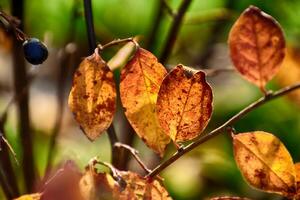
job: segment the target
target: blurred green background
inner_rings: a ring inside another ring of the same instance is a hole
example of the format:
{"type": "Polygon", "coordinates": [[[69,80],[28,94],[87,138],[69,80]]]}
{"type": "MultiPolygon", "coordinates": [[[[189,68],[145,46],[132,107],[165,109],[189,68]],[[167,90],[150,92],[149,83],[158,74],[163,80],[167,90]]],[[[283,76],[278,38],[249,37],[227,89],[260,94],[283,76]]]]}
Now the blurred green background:
{"type": "MultiPolygon", "coordinates": [[[[49,59],[38,69],[38,73],[30,87],[30,109],[31,123],[33,128],[35,161],[38,175],[43,178],[45,172],[49,141],[52,129],[55,122],[57,105],[56,96],[57,74],[61,67],[69,67],[71,72],[76,68],[83,57],[88,56],[88,47],[82,0],[26,0],[25,5],[24,24],[26,33],[30,36],[39,38],[45,42],[49,49],[49,59]],[[74,54],[71,64],[63,66],[59,64],[60,52],[65,49],[67,44],[74,54]]],[[[263,1],[259,0],[194,0],[188,10],[177,38],[175,46],[167,63],[171,65],[179,63],[189,66],[200,68],[223,68],[231,66],[228,54],[227,41],[228,32],[233,23],[242,11],[250,5],[255,5],[278,20],[284,30],[288,46],[296,48],[300,45],[300,1],[284,0],[263,1]]],[[[180,159],[162,173],[168,190],[174,199],[204,199],[215,196],[228,195],[235,195],[259,200],[276,199],[282,199],[282,197],[258,191],[247,185],[237,167],[233,158],[231,139],[225,133],[207,142],[180,159]]],[[[164,11],[154,41],[148,41],[159,9],[160,0],[119,0],[99,1],[93,0],[93,9],[95,29],[98,43],[103,44],[117,38],[139,36],[141,45],[159,56],[165,43],[172,18],[164,11]]],[[[239,132],[261,130],[275,134],[284,143],[291,154],[295,162],[300,162],[300,102],[288,97],[283,97],[269,103],[250,113],[236,124],[235,129],[239,132]]],[[[66,103],[71,83],[71,77],[69,73],[65,91],[63,121],[57,142],[55,153],[54,166],[68,159],[75,160],[82,170],[91,158],[98,155],[104,161],[110,161],[110,148],[107,136],[103,135],[92,143],[83,135],[71,115],[66,103]]],[[[237,72],[229,72],[208,79],[213,88],[214,94],[214,114],[207,130],[213,129],[224,122],[244,107],[258,98],[262,95],[259,89],[247,82],[237,72]]],[[[13,93],[12,86],[12,75],[11,48],[2,37],[0,47],[0,109],[3,110],[13,93]]],[[[8,139],[17,153],[17,158],[21,159],[20,139],[17,133],[16,108],[10,107],[8,120],[5,127],[8,139]]],[[[133,143],[149,167],[154,167],[158,162],[158,158],[136,137],[133,143]]],[[[120,139],[124,130],[119,125],[122,115],[118,114],[114,122],[120,139]]],[[[0,0],[0,9],[9,13],[11,5],[9,0],[0,0]]],[[[272,82],[268,84],[268,89],[277,89],[282,86],[281,81],[275,78],[272,82]]],[[[175,11],[181,0],[168,0],[166,1],[175,11]]],[[[107,61],[113,56],[117,49],[105,51],[104,57],[107,61]]],[[[20,187],[24,189],[21,171],[15,165],[20,187]]],[[[130,160],[129,169],[140,171],[134,161],[130,160]]],[[[174,152],[174,148],[170,147],[165,157],[169,156],[174,152]]],[[[0,199],[4,199],[1,189],[0,199]]],[[[29,71],[34,67],[28,64],[29,71]]],[[[119,74],[118,69],[115,74],[119,74]]]]}

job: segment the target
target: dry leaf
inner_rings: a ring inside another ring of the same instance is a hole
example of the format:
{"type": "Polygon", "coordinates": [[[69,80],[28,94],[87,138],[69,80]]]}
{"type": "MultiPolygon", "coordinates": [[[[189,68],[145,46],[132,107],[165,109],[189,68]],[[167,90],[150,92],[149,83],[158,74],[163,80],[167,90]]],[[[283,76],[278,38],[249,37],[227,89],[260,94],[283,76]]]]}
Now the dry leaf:
{"type": "Polygon", "coordinates": [[[263,12],[258,8],[250,5],[241,15],[235,23],[232,28],[229,35],[229,41],[230,55],[233,63],[236,68],[246,79],[260,87],[263,91],[267,82],[272,79],[274,75],[278,72],[280,64],[282,63],[285,53],[285,41],[282,29],[277,21],[269,15],[263,12]]]}
{"type": "Polygon", "coordinates": [[[118,200],[133,200],[131,199],[138,200],[170,200],[172,199],[169,195],[166,189],[156,180],[152,180],[144,178],[137,174],[132,172],[121,172],[120,174],[127,184],[125,189],[119,193],[119,195],[118,200]]]}
{"type": "Polygon", "coordinates": [[[198,136],[206,127],[210,119],[212,112],[212,101],[213,97],[211,88],[206,81],[204,72],[200,71],[194,73],[182,65],[178,65],[165,77],[160,88],[157,101],[157,112],[161,127],[164,129],[165,133],[171,137],[173,141],[178,142],[190,140],[198,136]]]}
{"type": "Polygon", "coordinates": [[[132,59],[127,64],[122,70],[121,74],[120,91],[121,100],[124,108],[126,109],[125,114],[131,125],[142,140],[151,148],[162,156],[168,143],[170,142],[170,138],[164,134],[159,124],[156,113],[156,108],[155,106],[160,85],[166,73],[165,68],[160,64],[155,56],[145,49],[139,48],[132,59]]]}
{"type": "Polygon", "coordinates": [[[116,108],[116,92],[114,79],[113,74],[96,50],[94,54],[84,59],[77,70],[74,75],[73,84],[70,94],[69,99],[69,105],[74,115],[76,120],[84,132],[90,140],[94,140],[103,132],[109,127],[112,122],[113,118],[116,108]]]}
{"type": "Polygon", "coordinates": [[[87,169],[86,173],[83,175],[81,179],[79,184],[80,190],[81,195],[82,195],[84,200],[96,200],[100,199],[103,200],[110,200],[114,198],[114,193],[118,193],[118,186],[110,175],[105,173],[97,173],[93,170],[91,170],[87,169]]]}
{"type": "Polygon", "coordinates": [[[15,199],[16,200],[40,200],[41,196],[41,194],[39,193],[33,193],[35,194],[23,195],[15,199]]]}
{"type": "Polygon", "coordinates": [[[271,134],[261,131],[254,131],[256,132],[241,133],[233,136],[234,153],[235,159],[244,177],[251,186],[268,192],[277,193],[291,198],[296,193],[296,176],[293,161],[288,151],[278,138],[271,134]]]}
{"type": "MultiPolygon", "coordinates": [[[[300,82],[300,49],[288,48],[287,49],[286,55],[279,72],[276,77],[276,79],[281,86],[283,87],[300,82]]],[[[298,105],[300,106],[300,90],[296,90],[288,94],[288,97],[292,100],[298,105]]]]}

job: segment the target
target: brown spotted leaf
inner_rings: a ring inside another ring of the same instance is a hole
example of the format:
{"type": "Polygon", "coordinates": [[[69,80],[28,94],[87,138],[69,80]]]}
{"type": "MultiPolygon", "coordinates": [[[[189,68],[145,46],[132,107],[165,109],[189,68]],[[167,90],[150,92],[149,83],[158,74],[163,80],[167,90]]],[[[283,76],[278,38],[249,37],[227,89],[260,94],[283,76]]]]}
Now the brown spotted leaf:
{"type": "Polygon", "coordinates": [[[204,72],[200,71],[194,73],[189,69],[181,65],[178,65],[164,78],[158,96],[157,105],[157,112],[161,127],[163,128],[166,134],[170,136],[173,141],[180,142],[193,139],[199,135],[206,127],[210,119],[212,112],[212,103],[213,97],[211,88],[206,81],[204,72]]]}
{"type": "Polygon", "coordinates": [[[292,197],[296,191],[296,176],[293,161],[288,151],[278,138],[271,134],[261,131],[254,131],[256,132],[241,133],[233,136],[234,154],[236,162],[244,177],[251,186],[263,190],[267,192],[276,193],[289,197],[292,197]]]}
{"type": "Polygon", "coordinates": [[[228,41],[230,50],[230,55],[233,63],[236,68],[246,79],[260,87],[263,91],[267,82],[272,79],[274,75],[278,72],[280,64],[282,63],[285,53],[285,41],[282,29],[277,21],[270,16],[263,12],[258,7],[251,6],[245,10],[234,24],[230,32],[228,41]]]}
{"type": "Polygon", "coordinates": [[[125,189],[120,192],[118,196],[118,200],[132,200],[130,199],[137,200],[170,200],[172,199],[169,195],[166,189],[162,186],[160,182],[156,180],[152,180],[142,177],[139,175],[133,172],[127,171],[129,172],[121,172],[120,174],[126,183],[126,185],[125,189]]]}
{"type": "Polygon", "coordinates": [[[94,169],[88,168],[87,169],[85,173],[82,177],[79,184],[80,192],[83,197],[84,200],[99,200],[97,199],[105,200],[109,200],[114,199],[119,190],[117,184],[109,174],[103,173],[97,173],[94,169]]]}
{"type": "Polygon", "coordinates": [[[94,140],[109,127],[112,122],[113,118],[116,108],[116,92],[114,79],[113,74],[99,54],[95,50],[94,54],[86,58],[80,63],[79,67],[75,73],[73,80],[73,85],[69,97],[69,105],[74,115],[76,120],[86,135],[90,140],[94,140]]]}
{"type": "Polygon", "coordinates": [[[138,49],[133,57],[122,70],[121,74],[120,91],[121,100],[124,108],[126,109],[125,114],[130,123],[140,138],[151,148],[162,156],[167,145],[170,141],[170,138],[164,134],[159,124],[156,113],[156,108],[155,106],[160,85],[166,73],[165,69],[158,61],[154,55],[142,48],[138,48],[138,49]]]}

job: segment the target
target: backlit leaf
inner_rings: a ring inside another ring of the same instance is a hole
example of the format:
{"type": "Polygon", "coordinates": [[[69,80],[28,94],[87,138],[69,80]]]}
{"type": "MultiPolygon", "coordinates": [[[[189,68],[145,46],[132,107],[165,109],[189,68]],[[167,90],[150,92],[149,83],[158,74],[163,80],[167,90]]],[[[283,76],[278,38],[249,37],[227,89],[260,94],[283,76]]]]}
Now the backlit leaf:
{"type": "Polygon", "coordinates": [[[213,97],[211,88],[206,81],[204,72],[200,71],[194,73],[189,69],[181,65],[178,65],[164,78],[158,95],[157,106],[157,112],[161,127],[164,129],[165,133],[171,137],[173,141],[178,142],[190,140],[198,136],[202,132],[209,122],[212,112],[212,103],[213,97]]]}
{"type": "Polygon", "coordinates": [[[24,195],[17,198],[14,200],[40,200],[41,196],[41,194],[39,193],[33,193],[35,194],[24,195]]]}
{"type": "Polygon", "coordinates": [[[165,68],[160,64],[155,56],[145,49],[139,48],[132,59],[127,64],[122,70],[121,74],[120,91],[121,100],[124,108],[125,108],[125,114],[131,125],[142,140],[151,148],[162,156],[167,145],[170,141],[170,138],[164,134],[159,124],[156,113],[156,108],[155,106],[160,85],[166,73],[165,68]]]}
{"type": "Polygon", "coordinates": [[[169,195],[166,189],[156,180],[152,180],[144,178],[137,174],[132,172],[121,172],[121,175],[127,184],[125,189],[119,193],[119,200],[129,200],[133,199],[140,200],[155,200],[170,200],[172,199],[169,195]]]}
{"type": "Polygon", "coordinates": [[[74,115],[76,120],[86,135],[90,140],[94,140],[109,127],[112,122],[113,118],[116,108],[116,92],[114,79],[113,74],[99,54],[95,50],[95,53],[88,57],[83,60],[74,75],[73,81],[73,85],[70,93],[69,100],[69,105],[74,115]]]}
{"type": "Polygon", "coordinates": [[[228,41],[230,50],[230,55],[233,63],[236,68],[246,79],[260,87],[263,91],[267,82],[278,72],[280,64],[282,63],[285,53],[285,42],[283,32],[278,22],[273,18],[254,6],[251,6],[245,10],[234,24],[230,32],[228,41]]]}
{"type": "Polygon", "coordinates": [[[241,133],[233,136],[234,154],[237,164],[248,183],[254,187],[268,192],[277,193],[291,198],[296,193],[296,176],[293,161],[288,151],[278,138],[271,134],[261,131],[254,131],[256,132],[241,133]]]}

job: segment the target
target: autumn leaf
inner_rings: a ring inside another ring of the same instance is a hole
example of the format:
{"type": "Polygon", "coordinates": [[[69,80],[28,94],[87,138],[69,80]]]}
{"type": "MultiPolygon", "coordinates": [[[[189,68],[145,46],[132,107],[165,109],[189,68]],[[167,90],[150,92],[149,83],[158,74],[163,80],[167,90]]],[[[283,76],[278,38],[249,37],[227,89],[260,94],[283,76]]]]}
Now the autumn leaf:
{"type": "Polygon", "coordinates": [[[231,29],[228,40],[230,51],[230,55],[233,63],[237,70],[241,73],[244,78],[257,85],[263,92],[267,82],[272,79],[275,74],[277,73],[285,55],[285,41],[282,29],[277,21],[269,15],[263,12],[258,7],[250,6],[240,16],[231,29]]]}
{"type": "MultiPolygon", "coordinates": [[[[291,48],[287,48],[287,50],[286,55],[279,72],[278,73],[276,77],[277,82],[283,87],[300,82],[300,50],[290,47],[291,48]]],[[[300,90],[296,90],[288,94],[288,97],[299,106],[300,106],[300,90]]]]}
{"type": "Polygon", "coordinates": [[[247,182],[254,187],[268,192],[277,193],[291,198],[296,193],[296,176],[293,161],[288,151],[278,138],[271,134],[261,131],[242,133],[233,136],[234,156],[238,166],[247,182]]]}
{"type": "Polygon", "coordinates": [[[189,69],[181,65],[178,65],[165,77],[160,88],[157,101],[157,112],[161,127],[164,129],[165,133],[171,137],[173,141],[180,142],[193,139],[199,135],[206,127],[210,119],[212,112],[212,103],[213,97],[211,88],[206,81],[204,72],[200,71],[194,73],[189,69]]]}
{"type": "Polygon", "coordinates": [[[16,200],[40,200],[41,196],[41,194],[39,193],[33,193],[35,194],[30,194],[21,196],[15,199],[16,200]]]}
{"type": "Polygon", "coordinates": [[[156,113],[156,108],[155,106],[160,85],[166,73],[165,68],[160,64],[155,56],[145,49],[138,48],[134,56],[121,71],[120,94],[122,103],[125,110],[125,114],[131,125],[142,140],[151,148],[162,156],[168,143],[170,142],[170,138],[164,134],[159,124],[156,113]]]}
{"type": "Polygon", "coordinates": [[[94,54],[86,58],[81,62],[79,67],[74,75],[73,84],[69,97],[69,105],[74,115],[76,120],[86,135],[90,140],[94,140],[109,127],[112,122],[113,118],[116,108],[116,92],[114,79],[113,74],[108,67],[105,62],[100,56],[96,50],[94,54]]]}
{"type": "Polygon", "coordinates": [[[168,193],[159,181],[145,178],[133,172],[127,171],[120,171],[116,169],[119,178],[125,183],[121,185],[118,181],[114,180],[110,174],[104,173],[98,173],[93,166],[86,167],[86,172],[82,177],[79,185],[81,193],[85,200],[99,200],[97,199],[106,200],[144,200],[171,200],[168,193]]]}
{"type": "Polygon", "coordinates": [[[120,174],[127,184],[125,189],[119,193],[119,195],[118,200],[129,200],[133,199],[140,200],[170,200],[172,199],[169,195],[167,191],[161,184],[159,181],[145,178],[133,172],[127,171],[129,172],[121,171],[120,174]]]}
{"type": "Polygon", "coordinates": [[[81,195],[82,195],[84,200],[99,200],[97,199],[106,200],[110,200],[114,198],[115,193],[117,193],[119,189],[118,190],[118,186],[110,175],[105,173],[98,173],[92,169],[88,168],[87,169],[85,173],[82,177],[79,184],[80,190],[81,195]]]}

